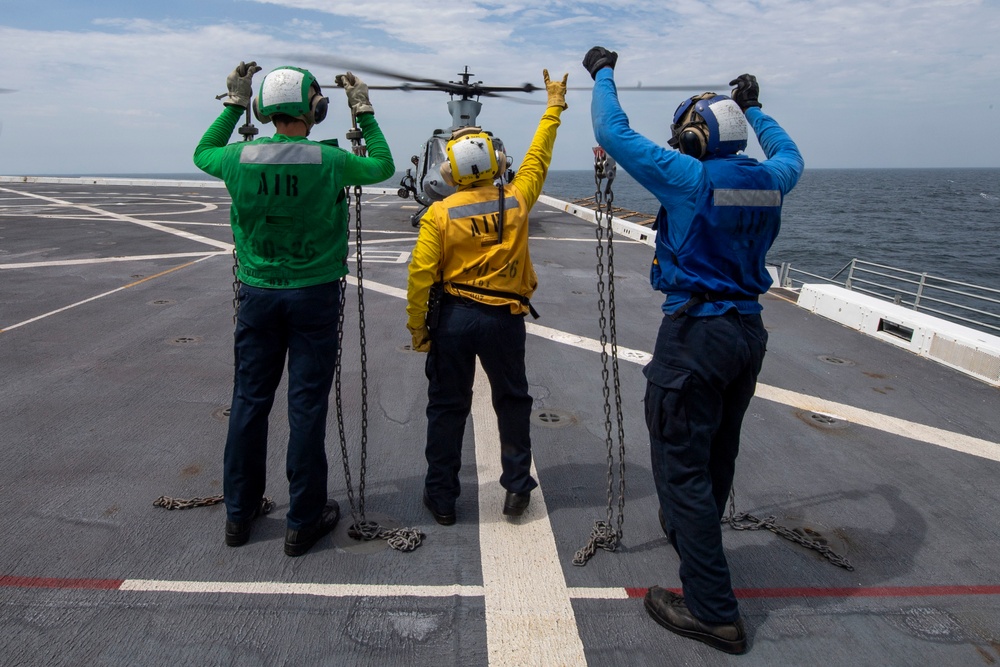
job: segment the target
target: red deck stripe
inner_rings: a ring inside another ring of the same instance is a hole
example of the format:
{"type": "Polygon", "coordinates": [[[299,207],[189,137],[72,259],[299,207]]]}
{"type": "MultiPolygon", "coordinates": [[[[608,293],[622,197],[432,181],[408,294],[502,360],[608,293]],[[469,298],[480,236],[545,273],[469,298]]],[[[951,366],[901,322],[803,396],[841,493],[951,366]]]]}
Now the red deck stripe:
{"type": "MultiPolygon", "coordinates": [[[[788,588],[757,588],[735,589],[736,598],[788,598],[833,597],[849,598],[868,597],[874,598],[889,597],[955,596],[972,595],[1000,595],[1000,585],[973,585],[965,586],[954,585],[950,586],[875,587],[831,588],[802,587],[788,588]]],[[[625,588],[627,595],[632,598],[645,596],[647,588],[625,588]]],[[[679,594],[681,589],[667,589],[679,594]]]]}
{"type": "Polygon", "coordinates": [[[23,577],[0,575],[0,587],[41,588],[113,590],[119,589],[124,580],[98,579],[63,578],[23,577]]]}

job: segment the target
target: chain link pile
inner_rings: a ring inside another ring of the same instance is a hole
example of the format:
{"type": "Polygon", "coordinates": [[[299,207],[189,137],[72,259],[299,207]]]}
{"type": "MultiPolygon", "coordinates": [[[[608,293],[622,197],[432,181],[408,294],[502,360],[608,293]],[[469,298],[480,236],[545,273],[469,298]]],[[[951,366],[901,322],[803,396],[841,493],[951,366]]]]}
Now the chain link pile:
{"type": "MultiPolygon", "coordinates": [[[[153,502],[153,506],[163,508],[169,510],[179,510],[216,505],[222,502],[224,498],[222,494],[206,497],[197,497],[189,499],[179,499],[166,496],[161,496],[153,502]]],[[[261,501],[258,513],[260,515],[266,514],[273,510],[275,504],[272,499],[268,497],[264,497],[261,501]]]]}
{"type": "Polygon", "coordinates": [[[735,491],[731,489],[728,514],[722,519],[722,523],[729,525],[732,529],[741,531],[745,530],[754,531],[764,529],[768,530],[781,537],[807,548],[818,552],[832,564],[850,571],[854,571],[854,567],[847,558],[831,550],[827,545],[807,537],[785,526],[778,524],[774,515],[761,519],[747,512],[735,513],[735,491]]]}

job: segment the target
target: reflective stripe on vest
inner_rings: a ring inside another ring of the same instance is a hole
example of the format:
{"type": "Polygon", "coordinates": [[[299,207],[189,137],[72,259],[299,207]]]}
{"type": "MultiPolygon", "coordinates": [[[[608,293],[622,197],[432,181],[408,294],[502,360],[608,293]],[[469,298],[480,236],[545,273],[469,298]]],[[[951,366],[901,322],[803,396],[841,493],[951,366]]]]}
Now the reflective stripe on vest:
{"type": "Polygon", "coordinates": [[[312,144],[282,143],[268,143],[266,144],[252,144],[245,147],[240,153],[240,162],[246,164],[322,164],[322,155],[320,146],[312,144]]]}
{"type": "Polygon", "coordinates": [[[781,206],[781,194],[779,190],[720,189],[714,191],[713,206],[775,207],[781,206]]]}
{"type": "MultiPolygon", "coordinates": [[[[494,214],[499,214],[499,200],[491,200],[489,201],[479,202],[457,206],[447,209],[450,218],[454,220],[462,218],[494,214]]],[[[505,212],[517,210],[519,207],[519,202],[515,197],[507,196],[504,200],[504,206],[505,212]]]]}

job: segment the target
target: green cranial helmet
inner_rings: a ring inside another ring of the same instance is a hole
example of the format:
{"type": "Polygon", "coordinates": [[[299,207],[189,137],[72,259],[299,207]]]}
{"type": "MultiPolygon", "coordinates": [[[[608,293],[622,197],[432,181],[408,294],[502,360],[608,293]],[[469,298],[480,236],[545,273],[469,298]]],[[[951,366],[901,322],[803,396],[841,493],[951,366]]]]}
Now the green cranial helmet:
{"type": "Polygon", "coordinates": [[[273,115],[280,114],[303,120],[309,127],[324,120],[328,109],[328,98],[324,97],[316,79],[308,70],[294,67],[279,67],[266,75],[261,84],[253,106],[255,116],[263,123],[270,122],[273,115]]]}

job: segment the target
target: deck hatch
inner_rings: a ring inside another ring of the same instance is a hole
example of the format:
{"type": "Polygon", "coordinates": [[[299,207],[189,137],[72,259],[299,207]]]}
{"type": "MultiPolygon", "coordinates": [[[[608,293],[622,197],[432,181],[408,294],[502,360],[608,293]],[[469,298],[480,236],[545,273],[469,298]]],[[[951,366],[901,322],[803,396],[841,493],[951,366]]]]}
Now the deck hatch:
{"type": "Polygon", "coordinates": [[[804,410],[800,410],[795,413],[797,417],[808,425],[824,430],[838,430],[848,427],[849,421],[835,415],[816,411],[804,410]]]}
{"type": "Polygon", "coordinates": [[[817,358],[824,362],[832,365],[836,365],[853,366],[854,362],[844,358],[828,355],[822,355],[817,358]]]}
{"type": "Polygon", "coordinates": [[[575,423],[577,419],[570,413],[551,409],[535,410],[531,416],[531,420],[532,424],[551,428],[559,428],[571,425],[575,423]]]}
{"type": "Polygon", "coordinates": [[[196,344],[201,342],[202,338],[199,336],[180,336],[175,338],[168,341],[169,344],[174,345],[183,345],[196,344]]]}

